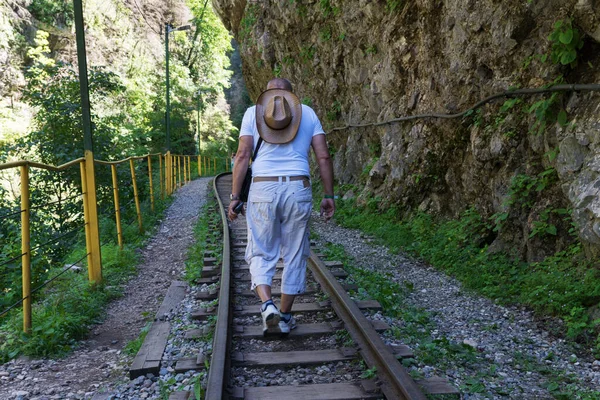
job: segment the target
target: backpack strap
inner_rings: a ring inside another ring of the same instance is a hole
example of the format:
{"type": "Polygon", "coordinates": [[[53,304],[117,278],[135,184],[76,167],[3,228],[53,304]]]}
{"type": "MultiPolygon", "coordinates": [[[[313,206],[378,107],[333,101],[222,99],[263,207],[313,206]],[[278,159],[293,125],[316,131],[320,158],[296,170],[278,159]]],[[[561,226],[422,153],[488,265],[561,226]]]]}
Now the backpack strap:
{"type": "Polygon", "coordinates": [[[254,162],[257,155],[257,153],[262,143],[263,139],[261,136],[258,141],[252,157],[252,161],[254,162]]]}

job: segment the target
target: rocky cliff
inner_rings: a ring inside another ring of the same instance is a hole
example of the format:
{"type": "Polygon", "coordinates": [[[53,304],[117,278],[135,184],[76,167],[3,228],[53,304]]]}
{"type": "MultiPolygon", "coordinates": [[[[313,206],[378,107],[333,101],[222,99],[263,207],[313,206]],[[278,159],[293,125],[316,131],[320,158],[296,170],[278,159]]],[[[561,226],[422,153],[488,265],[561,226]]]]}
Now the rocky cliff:
{"type": "Polygon", "coordinates": [[[419,210],[455,217],[471,206],[496,224],[489,235],[490,250],[513,250],[532,262],[563,248],[573,241],[573,232],[581,239],[590,255],[600,255],[600,141],[598,113],[600,95],[594,92],[572,92],[514,99],[502,98],[483,106],[466,117],[454,119],[421,118],[413,121],[331,131],[333,127],[371,122],[383,122],[400,116],[430,113],[455,113],[467,109],[485,97],[515,88],[535,88],[556,83],[590,83],[599,81],[600,5],[591,0],[568,1],[428,0],[405,1],[395,0],[276,0],[265,2],[238,0],[212,0],[216,10],[240,43],[244,75],[250,95],[254,100],[272,76],[289,77],[302,101],[313,106],[330,132],[328,138],[334,153],[336,179],[363,201],[380,201],[381,208],[394,205],[404,214],[419,210]]]}

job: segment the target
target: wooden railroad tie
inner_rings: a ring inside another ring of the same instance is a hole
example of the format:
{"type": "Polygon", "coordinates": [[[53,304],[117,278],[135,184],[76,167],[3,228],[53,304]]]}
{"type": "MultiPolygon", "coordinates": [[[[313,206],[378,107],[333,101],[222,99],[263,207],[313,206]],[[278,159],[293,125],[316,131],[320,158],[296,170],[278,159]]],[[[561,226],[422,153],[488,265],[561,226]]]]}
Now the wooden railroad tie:
{"type": "Polygon", "coordinates": [[[208,301],[213,300],[217,298],[219,294],[219,289],[218,287],[207,291],[202,291],[198,292],[194,295],[195,299],[200,300],[208,301]]]}
{"type": "Polygon", "coordinates": [[[186,358],[179,359],[176,363],[174,369],[176,373],[183,373],[192,370],[200,370],[205,369],[206,365],[205,364],[206,356],[201,350],[196,357],[186,358]]]}
{"type": "MultiPolygon", "coordinates": [[[[297,328],[293,330],[289,333],[289,337],[315,336],[335,333],[338,330],[343,329],[343,324],[340,322],[327,322],[325,323],[303,324],[299,324],[297,328]]],[[[257,325],[241,326],[234,326],[234,336],[249,338],[264,338],[262,326],[257,325]]],[[[374,329],[379,332],[382,332],[389,329],[389,325],[383,321],[375,320],[376,321],[371,321],[374,329]]],[[[277,326],[267,331],[266,337],[273,337],[278,338],[282,335],[277,326]]]]}
{"type": "MultiPolygon", "coordinates": [[[[234,279],[238,281],[251,281],[251,276],[249,273],[243,272],[236,272],[234,276],[234,279]]],[[[349,274],[342,270],[337,270],[331,271],[334,276],[341,279],[346,278],[349,274]]],[[[281,267],[275,274],[273,277],[274,280],[281,280],[282,276],[281,267]]]]}
{"type": "MultiPolygon", "coordinates": [[[[311,313],[327,311],[331,311],[330,302],[328,301],[324,301],[319,303],[296,303],[293,307],[293,313],[311,313]]],[[[233,310],[235,316],[244,316],[259,315],[260,311],[257,305],[251,305],[247,306],[235,306],[233,310]]],[[[195,320],[205,320],[210,316],[216,315],[216,307],[211,307],[207,308],[203,308],[193,312],[192,311],[191,318],[195,320]]],[[[378,310],[382,309],[381,305],[376,300],[365,300],[361,301],[356,301],[357,306],[361,309],[378,310]]]]}
{"type": "Polygon", "coordinates": [[[165,321],[166,317],[178,306],[185,296],[188,287],[187,283],[180,281],[172,281],[170,286],[150,328],[133,362],[129,372],[130,379],[134,379],[145,374],[150,373],[158,375],[160,368],[160,364],[170,331],[170,326],[169,322],[165,321]]]}
{"type": "MultiPolygon", "coordinates": [[[[246,297],[255,297],[257,296],[255,292],[251,290],[235,289],[235,294],[246,297]]],[[[320,290],[313,288],[309,288],[303,293],[297,296],[310,296],[320,292],[320,290]]],[[[280,288],[273,288],[270,294],[274,297],[278,297],[282,294],[280,288]]],[[[342,286],[348,291],[355,290],[359,287],[355,284],[346,284],[342,286]]]]}
{"type": "Polygon", "coordinates": [[[234,387],[229,398],[232,400],[280,400],[284,398],[291,398],[341,400],[368,400],[381,399],[381,394],[375,385],[369,381],[360,384],[348,383],[339,383],[308,385],[290,386],[245,387],[234,387]]]}
{"type": "Polygon", "coordinates": [[[336,349],[331,349],[308,351],[269,352],[245,353],[237,352],[232,355],[232,365],[250,367],[248,366],[259,367],[277,366],[286,367],[310,365],[334,362],[351,360],[356,358],[358,351],[354,348],[340,348],[336,349]]]}

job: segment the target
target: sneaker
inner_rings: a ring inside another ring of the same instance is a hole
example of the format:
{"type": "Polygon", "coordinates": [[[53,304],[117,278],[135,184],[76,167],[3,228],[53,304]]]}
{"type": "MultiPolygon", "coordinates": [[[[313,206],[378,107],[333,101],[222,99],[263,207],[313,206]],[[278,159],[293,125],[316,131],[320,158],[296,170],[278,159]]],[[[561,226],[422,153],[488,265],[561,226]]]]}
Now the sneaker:
{"type": "Polygon", "coordinates": [[[267,301],[269,302],[264,303],[261,308],[261,312],[263,323],[263,333],[265,335],[269,328],[273,328],[273,327],[277,326],[280,321],[280,314],[277,308],[272,301],[267,301]]]}
{"type": "Polygon", "coordinates": [[[283,316],[280,317],[279,326],[279,328],[282,334],[289,334],[289,332],[297,327],[295,318],[291,315],[287,314],[289,315],[289,319],[287,319],[283,316]]]}

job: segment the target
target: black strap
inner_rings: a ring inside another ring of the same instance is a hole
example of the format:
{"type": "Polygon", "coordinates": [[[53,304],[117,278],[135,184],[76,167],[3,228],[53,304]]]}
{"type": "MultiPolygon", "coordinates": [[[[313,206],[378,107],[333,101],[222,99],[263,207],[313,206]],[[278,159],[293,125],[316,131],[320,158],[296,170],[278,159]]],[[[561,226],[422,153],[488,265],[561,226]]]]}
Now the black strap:
{"type": "Polygon", "coordinates": [[[258,141],[252,157],[252,161],[254,162],[257,155],[257,153],[260,147],[263,140],[263,139],[261,136],[258,141]]]}

